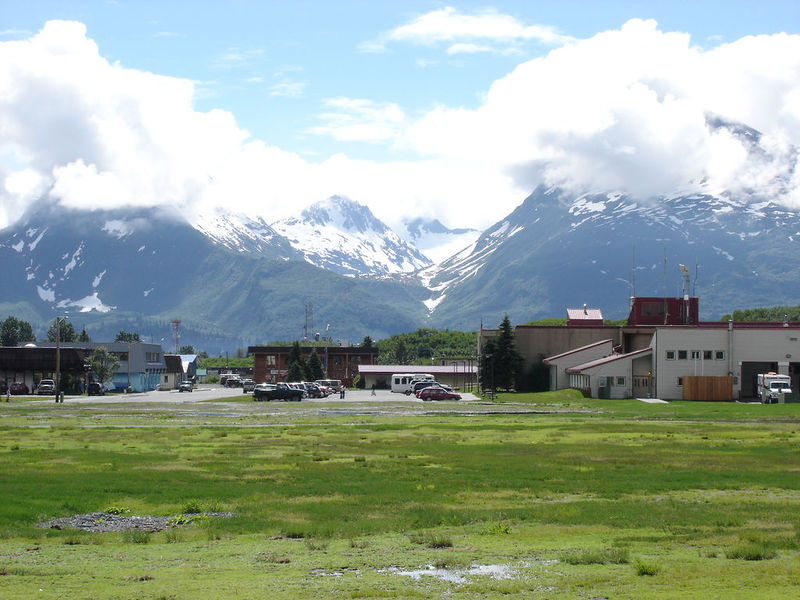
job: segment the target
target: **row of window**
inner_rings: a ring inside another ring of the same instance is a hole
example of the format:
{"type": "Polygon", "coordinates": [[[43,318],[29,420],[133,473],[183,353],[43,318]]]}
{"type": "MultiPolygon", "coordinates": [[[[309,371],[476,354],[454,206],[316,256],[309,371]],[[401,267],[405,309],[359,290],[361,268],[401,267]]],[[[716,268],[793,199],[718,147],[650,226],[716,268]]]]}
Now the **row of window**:
{"type": "Polygon", "coordinates": [[[665,350],[665,356],[666,360],[702,360],[725,360],[725,352],[721,350],[717,350],[713,351],[709,350],[665,350]]]}
{"type": "MultiPolygon", "coordinates": [[[[277,366],[277,355],[266,355],[266,365],[271,367],[277,366]]],[[[361,360],[361,356],[350,356],[350,364],[360,364],[361,360]]],[[[342,365],[343,361],[343,357],[339,356],[335,356],[332,361],[334,365],[342,365]]]]}

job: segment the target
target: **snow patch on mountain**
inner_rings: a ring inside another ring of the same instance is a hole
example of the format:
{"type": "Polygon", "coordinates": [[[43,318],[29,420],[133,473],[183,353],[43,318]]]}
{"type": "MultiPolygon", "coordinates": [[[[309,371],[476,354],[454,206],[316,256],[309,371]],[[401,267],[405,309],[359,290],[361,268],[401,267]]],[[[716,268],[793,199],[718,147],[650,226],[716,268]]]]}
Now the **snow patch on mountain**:
{"type": "MultiPolygon", "coordinates": [[[[276,252],[282,257],[291,254],[291,250],[285,240],[269,225],[261,218],[253,219],[241,214],[226,213],[220,210],[210,213],[198,213],[189,223],[196,229],[218,244],[242,254],[272,254],[276,252]]],[[[139,250],[144,250],[144,245],[139,250]]]]}
{"type": "Polygon", "coordinates": [[[308,263],[348,276],[377,276],[389,274],[411,273],[432,263],[415,247],[407,243],[372,214],[369,208],[344,197],[333,196],[304,210],[299,217],[288,218],[272,224],[273,229],[287,239],[289,243],[308,263]]]}
{"type": "Polygon", "coordinates": [[[94,293],[78,300],[74,301],[68,298],[58,302],[56,306],[63,309],[77,308],[78,312],[85,313],[95,311],[102,313],[106,313],[116,308],[115,306],[110,306],[106,305],[99,299],[97,290],[94,293]]]}
{"type": "Polygon", "coordinates": [[[39,298],[44,301],[49,302],[55,302],[55,294],[54,290],[49,290],[37,285],[36,287],[39,298]]]}

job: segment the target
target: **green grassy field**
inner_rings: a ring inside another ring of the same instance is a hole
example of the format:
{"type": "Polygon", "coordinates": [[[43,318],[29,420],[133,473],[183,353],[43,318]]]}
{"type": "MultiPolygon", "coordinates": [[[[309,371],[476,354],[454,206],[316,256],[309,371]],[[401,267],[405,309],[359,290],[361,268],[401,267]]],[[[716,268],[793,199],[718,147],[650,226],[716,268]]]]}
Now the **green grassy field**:
{"type": "Polygon", "coordinates": [[[0,598],[551,598],[794,598],[800,591],[800,405],[759,405],[684,403],[651,405],[632,400],[586,400],[569,392],[533,395],[503,395],[497,403],[376,403],[278,404],[241,401],[169,405],[115,404],[58,405],[21,400],[0,406],[0,598]],[[199,511],[231,511],[232,518],[205,517],[158,532],[92,533],[36,527],[49,519],[108,509],[125,510],[128,515],[170,515],[199,511]]]}

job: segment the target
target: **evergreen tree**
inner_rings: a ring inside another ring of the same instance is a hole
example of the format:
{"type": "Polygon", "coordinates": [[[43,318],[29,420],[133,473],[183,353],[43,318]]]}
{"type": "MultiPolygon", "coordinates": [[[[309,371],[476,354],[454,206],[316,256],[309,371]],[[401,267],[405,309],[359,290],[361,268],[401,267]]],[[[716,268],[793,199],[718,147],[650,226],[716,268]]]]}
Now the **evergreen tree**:
{"type": "Polygon", "coordinates": [[[178,354],[183,355],[191,355],[195,354],[195,350],[193,346],[191,345],[184,345],[180,347],[178,354]]]}
{"type": "Polygon", "coordinates": [[[324,372],[322,367],[322,363],[315,349],[313,349],[308,361],[308,375],[310,380],[318,380],[324,378],[324,372]]]}
{"type": "Polygon", "coordinates": [[[78,342],[78,336],[71,322],[64,318],[56,318],[48,329],[47,334],[48,341],[56,343],[57,331],[60,342],[78,342]]]}
{"type": "Polygon", "coordinates": [[[290,382],[304,381],[306,378],[305,371],[301,363],[295,361],[290,363],[288,368],[286,380],[290,382]]]}
{"type": "Polygon", "coordinates": [[[506,315],[501,322],[499,329],[499,334],[496,338],[495,347],[494,375],[496,388],[508,390],[514,387],[520,375],[523,361],[522,357],[516,349],[513,332],[508,315],[506,315]]]}
{"type": "Polygon", "coordinates": [[[481,389],[485,390],[493,390],[495,387],[495,376],[494,371],[496,356],[496,342],[495,338],[489,338],[482,344],[479,366],[478,378],[481,389]]]}
{"type": "Polygon", "coordinates": [[[369,349],[373,348],[374,343],[373,342],[372,338],[368,335],[366,335],[363,340],[361,344],[363,348],[369,349]]]}
{"type": "Polygon", "coordinates": [[[91,342],[91,338],[90,337],[86,331],[85,327],[83,327],[81,332],[78,337],[78,342],[85,343],[91,342]]]}
{"type": "Polygon", "coordinates": [[[294,341],[288,353],[287,360],[289,367],[289,375],[287,375],[287,381],[303,381],[308,379],[308,366],[301,349],[298,341],[294,341]]]}
{"type": "Polygon", "coordinates": [[[28,322],[9,316],[0,326],[0,346],[16,346],[23,343],[35,341],[35,337],[31,326],[28,322]]]}

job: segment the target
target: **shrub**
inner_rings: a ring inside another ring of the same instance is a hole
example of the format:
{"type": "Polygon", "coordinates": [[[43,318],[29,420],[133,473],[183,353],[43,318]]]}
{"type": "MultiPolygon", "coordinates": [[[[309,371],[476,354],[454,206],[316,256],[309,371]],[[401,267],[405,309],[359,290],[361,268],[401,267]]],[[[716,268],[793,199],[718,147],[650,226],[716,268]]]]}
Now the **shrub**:
{"type": "Polygon", "coordinates": [[[426,533],[424,534],[412,534],[409,538],[413,543],[426,546],[430,548],[449,548],[453,546],[452,539],[446,536],[432,533],[426,533]]]}
{"type": "Polygon", "coordinates": [[[151,535],[150,532],[145,531],[137,529],[122,531],[122,541],[126,543],[131,543],[144,544],[149,543],[151,535]]]}
{"type": "Polygon", "coordinates": [[[660,566],[653,562],[645,561],[641,559],[637,559],[634,565],[637,575],[642,576],[653,576],[657,575],[660,570],[660,566]]]}
{"type": "Polygon", "coordinates": [[[726,558],[731,559],[738,559],[752,561],[766,560],[775,558],[776,552],[763,544],[744,544],[732,548],[726,552],[726,558]]]}
{"type": "Polygon", "coordinates": [[[587,549],[577,552],[571,552],[562,554],[560,560],[569,564],[574,565],[605,564],[625,564],[629,562],[629,553],[627,549],[623,548],[610,548],[606,549],[587,549]]]}
{"type": "Polygon", "coordinates": [[[182,512],[189,514],[194,514],[203,512],[202,508],[199,501],[195,499],[193,499],[186,502],[183,507],[182,512]]]}

